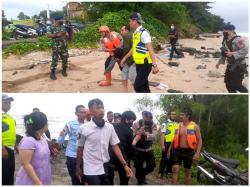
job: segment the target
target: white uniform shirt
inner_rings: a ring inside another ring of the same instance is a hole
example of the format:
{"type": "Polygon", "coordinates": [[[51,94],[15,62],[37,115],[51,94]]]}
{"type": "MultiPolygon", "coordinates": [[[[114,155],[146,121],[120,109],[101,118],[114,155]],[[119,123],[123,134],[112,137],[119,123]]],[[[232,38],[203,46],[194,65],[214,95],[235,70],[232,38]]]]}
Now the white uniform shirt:
{"type": "MultiPolygon", "coordinates": [[[[142,42],[146,44],[149,43],[151,43],[151,37],[148,31],[146,29],[143,33],[142,31],[141,40],[142,42]]],[[[142,25],[140,26],[135,30],[134,34],[140,30],[143,26],[142,25]]]]}
{"type": "Polygon", "coordinates": [[[78,145],[79,146],[84,147],[83,152],[83,171],[84,175],[101,175],[105,173],[103,165],[104,163],[109,162],[110,159],[108,150],[109,144],[114,145],[118,144],[120,142],[118,137],[115,131],[113,126],[109,123],[105,122],[105,123],[104,127],[100,128],[91,120],[91,121],[81,126],[79,130],[78,145]]]}

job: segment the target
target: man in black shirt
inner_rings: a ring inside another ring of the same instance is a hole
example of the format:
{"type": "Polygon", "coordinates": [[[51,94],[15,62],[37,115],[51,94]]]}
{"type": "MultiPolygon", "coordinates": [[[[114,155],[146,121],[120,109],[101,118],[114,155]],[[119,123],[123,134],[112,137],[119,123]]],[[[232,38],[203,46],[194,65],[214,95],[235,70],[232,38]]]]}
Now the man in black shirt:
{"type": "MultiPolygon", "coordinates": [[[[136,119],[136,114],[132,111],[125,111],[121,116],[121,123],[118,125],[114,125],[114,127],[118,137],[119,137],[120,143],[118,144],[124,158],[128,163],[131,158],[132,158],[132,150],[133,132],[131,128],[131,127],[133,123],[136,119]]],[[[120,180],[120,185],[128,185],[129,178],[126,175],[126,171],[125,173],[124,167],[117,158],[114,153],[112,149],[109,149],[110,159],[109,176],[110,180],[110,184],[113,184],[114,175],[114,171],[115,169],[118,171],[120,180]]]]}
{"type": "Polygon", "coordinates": [[[169,36],[170,40],[171,48],[170,56],[169,60],[172,60],[174,53],[175,52],[179,57],[180,53],[177,51],[176,46],[176,44],[178,40],[178,33],[173,23],[170,28],[169,36]]]}

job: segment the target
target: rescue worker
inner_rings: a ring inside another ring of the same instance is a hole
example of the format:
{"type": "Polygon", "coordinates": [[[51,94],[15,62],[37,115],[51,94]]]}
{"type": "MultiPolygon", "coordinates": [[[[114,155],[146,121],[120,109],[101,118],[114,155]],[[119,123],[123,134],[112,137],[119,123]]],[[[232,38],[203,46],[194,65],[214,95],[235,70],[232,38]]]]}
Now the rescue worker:
{"type": "Polygon", "coordinates": [[[56,80],[56,71],[59,55],[62,61],[62,74],[65,78],[67,75],[68,57],[69,57],[68,52],[66,39],[68,38],[68,34],[64,26],[63,27],[62,17],[58,16],[57,16],[52,19],[54,19],[54,23],[49,28],[48,26],[47,37],[48,37],[52,39],[52,62],[50,67],[51,71],[50,77],[52,80],[56,80]]]}
{"type": "Polygon", "coordinates": [[[137,124],[137,128],[135,132],[134,131],[135,136],[133,141],[132,144],[134,148],[134,166],[136,170],[135,173],[136,179],[137,177],[138,185],[140,185],[147,184],[146,179],[146,175],[152,172],[153,172],[154,169],[156,165],[155,163],[155,159],[152,148],[153,141],[156,139],[157,133],[157,127],[153,122],[153,118],[152,113],[148,112],[144,112],[144,121],[142,118],[137,124]],[[146,167],[144,167],[144,162],[146,163],[146,167]]]}
{"type": "Polygon", "coordinates": [[[162,132],[161,137],[162,155],[161,161],[160,162],[159,171],[160,177],[163,177],[164,173],[169,174],[167,173],[172,173],[172,154],[168,160],[167,155],[168,149],[172,142],[174,137],[175,130],[178,124],[176,121],[176,112],[174,111],[170,111],[168,117],[169,115],[169,117],[166,124],[165,123],[163,124],[161,132],[162,132]]]}
{"type": "MultiPolygon", "coordinates": [[[[136,116],[134,112],[132,111],[126,111],[122,113],[121,118],[121,123],[118,125],[114,125],[114,128],[119,139],[120,140],[119,147],[125,160],[128,164],[129,166],[130,161],[132,158],[132,150],[133,132],[131,128],[132,124],[136,120],[136,116]]],[[[112,185],[114,184],[113,179],[114,181],[114,170],[116,169],[118,172],[120,180],[120,185],[128,185],[129,178],[126,175],[126,173],[122,165],[117,158],[114,153],[111,147],[111,145],[109,149],[110,159],[110,163],[111,167],[109,167],[109,172],[110,184],[112,185]]]]}
{"type": "Polygon", "coordinates": [[[115,57],[115,50],[119,48],[120,49],[122,45],[122,38],[119,33],[114,32],[110,32],[110,30],[108,26],[104,25],[99,28],[100,35],[101,33],[100,44],[103,50],[109,53],[109,57],[106,59],[105,64],[105,68],[104,75],[106,76],[106,80],[100,82],[99,85],[100,86],[111,86],[111,72],[114,67],[118,57],[115,57]]]}
{"type": "Polygon", "coordinates": [[[180,55],[181,54],[177,51],[176,47],[176,44],[178,40],[178,33],[174,25],[175,24],[171,24],[169,35],[171,47],[170,56],[169,60],[172,60],[174,53],[175,52],[179,57],[180,55]]]}
{"type": "Polygon", "coordinates": [[[183,109],[180,115],[181,123],[178,124],[175,130],[174,140],[173,141],[170,146],[168,150],[168,158],[170,158],[171,151],[172,147],[174,149],[173,154],[172,180],[172,184],[178,184],[178,176],[180,168],[180,166],[183,163],[185,171],[185,182],[183,182],[187,185],[191,185],[191,168],[193,161],[198,160],[199,158],[200,152],[202,145],[202,139],[199,126],[193,121],[192,120],[192,110],[188,108],[184,108],[186,109],[183,109]]]}
{"type": "MultiPolygon", "coordinates": [[[[80,126],[84,124],[87,114],[87,109],[82,105],[78,105],[75,109],[75,114],[77,117],[78,118],[67,123],[61,132],[58,138],[58,143],[63,145],[66,135],[69,135],[69,138],[66,150],[66,154],[65,152],[67,158],[66,163],[69,175],[70,175],[71,179],[72,185],[79,185],[83,183],[77,178],[76,173],[76,166],[77,146],[77,140],[78,132],[80,128],[80,126]]],[[[82,170],[83,167],[82,162],[80,166],[82,170]]]]}
{"type": "Polygon", "coordinates": [[[15,156],[14,152],[16,141],[16,121],[9,115],[7,113],[11,108],[11,102],[15,100],[4,93],[2,96],[2,185],[14,185],[14,181],[15,163],[15,156]]]}
{"type": "MultiPolygon", "coordinates": [[[[130,80],[133,85],[136,77],[136,67],[133,59],[131,55],[126,61],[123,67],[122,68],[121,79],[122,77],[123,92],[127,93],[128,91],[128,80],[130,80]]],[[[122,50],[123,48],[123,54],[125,55],[129,52],[132,47],[132,35],[130,32],[130,26],[128,25],[124,26],[122,26],[120,32],[123,38],[123,45],[122,50]]]]}
{"type": "Polygon", "coordinates": [[[142,93],[149,93],[150,91],[148,79],[148,77],[151,71],[153,65],[153,73],[155,74],[159,72],[159,70],[157,66],[155,55],[152,45],[151,37],[149,33],[142,25],[144,23],[140,14],[140,13],[135,12],[130,15],[129,20],[130,28],[134,30],[133,37],[133,45],[131,50],[125,55],[121,61],[121,65],[123,66],[128,58],[132,55],[135,63],[136,65],[136,71],[137,75],[134,84],[134,88],[135,92],[142,93]]]}
{"type": "Polygon", "coordinates": [[[237,91],[245,93],[248,93],[248,89],[244,86],[243,87],[242,82],[244,78],[244,74],[246,71],[246,62],[245,58],[248,53],[248,45],[246,41],[235,33],[235,26],[230,23],[227,23],[224,27],[224,31],[223,33],[224,37],[221,50],[222,50],[222,56],[216,66],[217,70],[219,68],[220,64],[225,64],[225,60],[227,63],[227,68],[226,68],[224,81],[227,89],[229,93],[236,93],[237,91]]]}

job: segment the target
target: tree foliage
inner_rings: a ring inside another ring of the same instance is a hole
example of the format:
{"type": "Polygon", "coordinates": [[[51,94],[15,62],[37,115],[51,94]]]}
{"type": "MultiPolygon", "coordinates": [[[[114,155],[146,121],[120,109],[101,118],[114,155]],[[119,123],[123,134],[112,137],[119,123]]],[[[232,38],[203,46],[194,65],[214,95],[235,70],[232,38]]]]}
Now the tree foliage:
{"type": "Polygon", "coordinates": [[[29,19],[31,18],[27,15],[26,15],[22,12],[20,12],[17,17],[20,21],[21,20],[29,19]]]}

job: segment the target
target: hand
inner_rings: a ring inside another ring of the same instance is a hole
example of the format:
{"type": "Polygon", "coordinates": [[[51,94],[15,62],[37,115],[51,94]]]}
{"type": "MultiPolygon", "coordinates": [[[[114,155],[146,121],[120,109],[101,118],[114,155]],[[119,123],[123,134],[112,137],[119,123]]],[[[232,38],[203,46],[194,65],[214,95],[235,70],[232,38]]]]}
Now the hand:
{"type": "Polygon", "coordinates": [[[199,158],[199,153],[195,153],[193,157],[193,160],[198,160],[199,158]]]}
{"type": "Polygon", "coordinates": [[[5,159],[9,158],[8,157],[8,152],[4,146],[2,148],[2,157],[5,159]]]}
{"type": "Polygon", "coordinates": [[[36,182],[35,185],[43,185],[41,181],[40,180],[36,182]]]}
{"type": "Polygon", "coordinates": [[[220,64],[216,64],[215,68],[216,66],[216,69],[219,69],[220,64]]]}
{"type": "Polygon", "coordinates": [[[153,66],[153,70],[152,68],[153,74],[157,74],[159,71],[158,67],[157,66],[153,66]]]}
{"type": "Polygon", "coordinates": [[[59,135],[60,136],[64,136],[64,132],[62,130],[59,135]]]}
{"type": "Polygon", "coordinates": [[[137,134],[134,139],[134,140],[139,141],[141,139],[141,135],[137,134]]]}
{"type": "Polygon", "coordinates": [[[75,174],[78,179],[79,179],[80,183],[82,182],[82,177],[83,175],[81,170],[80,167],[76,166],[76,173],[75,174]]]}
{"type": "Polygon", "coordinates": [[[228,57],[232,57],[233,56],[233,52],[226,52],[226,56],[228,57]]]}
{"type": "Polygon", "coordinates": [[[124,67],[126,59],[127,58],[123,58],[120,63],[120,66],[123,67],[124,67]]]}
{"type": "Polygon", "coordinates": [[[162,148],[162,152],[165,152],[165,146],[163,144],[162,148]]]}
{"type": "Polygon", "coordinates": [[[170,151],[168,151],[167,156],[167,157],[169,160],[171,155],[170,151]]]}
{"type": "Polygon", "coordinates": [[[129,165],[125,165],[124,168],[124,169],[126,172],[126,176],[128,177],[132,177],[133,175],[133,171],[127,166],[129,165]]]}
{"type": "Polygon", "coordinates": [[[142,135],[145,135],[145,131],[144,127],[141,127],[139,131],[140,131],[142,135]]]}

